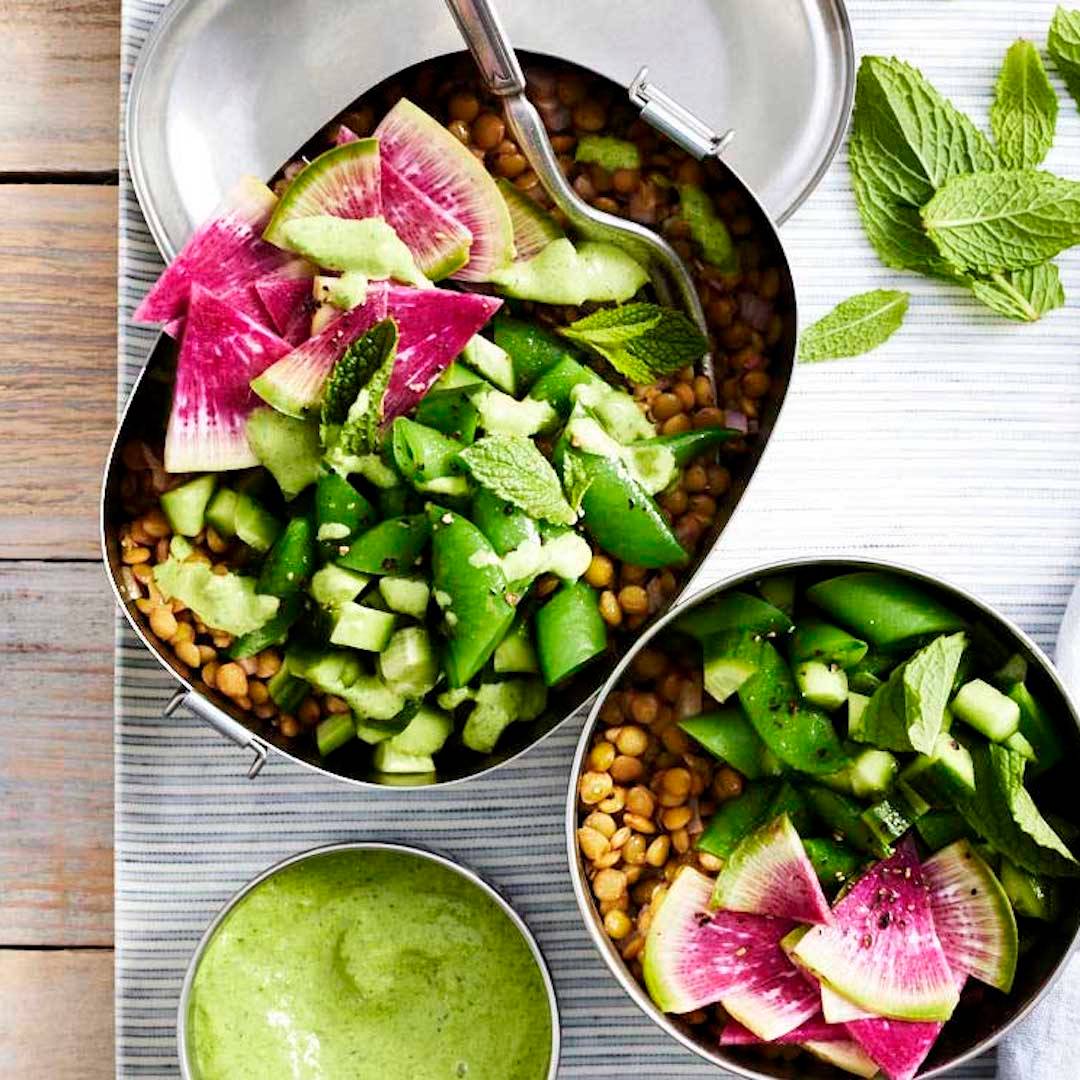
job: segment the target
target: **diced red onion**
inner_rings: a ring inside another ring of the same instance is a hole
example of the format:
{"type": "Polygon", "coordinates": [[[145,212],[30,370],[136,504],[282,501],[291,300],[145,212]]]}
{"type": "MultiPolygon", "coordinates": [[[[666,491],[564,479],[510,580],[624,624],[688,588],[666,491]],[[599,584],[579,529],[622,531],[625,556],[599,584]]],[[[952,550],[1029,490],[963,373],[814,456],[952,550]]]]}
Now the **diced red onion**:
{"type": "Polygon", "coordinates": [[[732,429],[737,430],[745,434],[749,432],[749,424],[748,417],[743,412],[736,410],[725,410],[725,427],[732,429]]]}
{"type": "Polygon", "coordinates": [[[737,297],[741,319],[757,331],[762,332],[768,328],[772,315],[772,304],[753,293],[747,292],[740,292],[737,297]]]}
{"type": "Polygon", "coordinates": [[[698,799],[695,795],[687,802],[692,812],[692,817],[685,827],[688,834],[692,837],[696,836],[704,831],[704,825],[699,812],[698,799]]]}
{"type": "Polygon", "coordinates": [[[676,701],[675,708],[676,719],[680,720],[700,714],[703,707],[703,695],[702,686],[691,680],[683,683],[676,701]]]}
{"type": "Polygon", "coordinates": [[[663,605],[665,598],[664,593],[659,576],[655,576],[649,581],[646,587],[646,592],[648,600],[648,613],[651,615],[656,613],[663,605]]]}

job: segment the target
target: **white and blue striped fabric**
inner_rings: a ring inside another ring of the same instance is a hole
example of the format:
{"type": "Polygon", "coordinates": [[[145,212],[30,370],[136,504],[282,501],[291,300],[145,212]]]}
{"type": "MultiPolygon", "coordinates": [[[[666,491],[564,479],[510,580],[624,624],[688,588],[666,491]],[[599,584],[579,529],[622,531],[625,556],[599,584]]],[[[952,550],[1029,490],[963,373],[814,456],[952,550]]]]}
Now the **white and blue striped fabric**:
{"type": "MultiPolygon", "coordinates": [[[[1036,326],[1017,326],[986,312],[960,291],[882,268],[859,230],[842,151],[818,190],[782,231],[795,268],[804,325],[856,290],[901,286],[913,293],[903,330],[874,355],[798,369],[782,421],[746,500],[699,579],[700,585],[741,568],[793,554],[858,553],[910,563],[964,584],[1027,628],[1044,647],[1051,644],[1080,564],[1080,263],[1074,252],[1060,260],[1070,305],[1036,326]]],[[[116,897],[118,1076],[176,1076],[175,1013],[182,976],[196,940],[216,910],[249,877],[289,853],[340,839],[370,838],[411,840],[462,858],[502,887],[534,929],[554,971],[565,1035],[560,1077],[599,1080],[636,1076],[703,1078],[719,1074],[658,1032],[626,998],[581,928],[565,864],[562,809],[578,721],[491,778],[431,793],[361,792],[273,757],[257,781],[245,781],[246,758],[191,718],[161,719],[171,682],[122,625],[116,643],[116,897]]],[[[1006,46],[1020,35],[1043,42],[1054,0],[851,0],[858,53],[896,54],[915,63],[962,108],[984,124],[994,78],[1006,46]]],[[[122,164],[120,196],[120,389],[126,394],[155,335],[130,325],[129,315],[160,265],[122,164]]],[[[1066,175],[1080,176],[1080,116],[1055,76],[1062,102],[1058,137],[1047,166],[1066,175]]],[[[138,50],[163,6],[158,0],[123,0],[123,76],[125,91],[138,50]]],[[[965,1080],[996,1076],[996,1057],[990,1055],[954,1073],[965,1080]]]]}

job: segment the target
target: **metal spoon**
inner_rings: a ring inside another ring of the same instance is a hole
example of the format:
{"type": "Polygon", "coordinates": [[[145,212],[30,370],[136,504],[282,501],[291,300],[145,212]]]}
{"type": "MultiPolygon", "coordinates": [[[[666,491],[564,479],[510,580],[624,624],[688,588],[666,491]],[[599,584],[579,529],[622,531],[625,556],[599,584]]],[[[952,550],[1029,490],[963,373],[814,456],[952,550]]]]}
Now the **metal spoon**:
{"type": "MultiPolygon", "coordinates": [[[[564,213],[572,228],[586,238],[619,245],[647,269],[660,303],[683,308],[703,333],[707,333],[704,312],[690,273],[681,258],[663,238],[642,225],[595,209],[582,200],[568,183],[558,163],[542,119],[525,94],[526,81],[514,51],[491,0],[445,0],[490,91],[501,98],[507,123],[520,149],[556,206],[564,213]]],[[[641,115],[699,159],[722,151],[734,133],[714,134],[708,126],[646,81],[647,70],[643,68],[630,87],[631,100],[643,107],[641,115]]]]}

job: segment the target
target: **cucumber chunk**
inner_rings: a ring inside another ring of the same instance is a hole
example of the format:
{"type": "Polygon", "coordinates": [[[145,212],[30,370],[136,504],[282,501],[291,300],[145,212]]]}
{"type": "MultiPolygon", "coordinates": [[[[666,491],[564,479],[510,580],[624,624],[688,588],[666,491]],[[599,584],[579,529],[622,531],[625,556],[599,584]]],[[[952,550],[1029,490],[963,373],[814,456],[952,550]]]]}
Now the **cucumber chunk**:
{"type": "Polygon", "coordinates": [[[1033,762],[1037,760],[1037,756],[1034,748],[1030,742],[1026,739],[1022,732],[1018,730],[1003,741],[1003,745],[1009,749],[1019,754],[1029,762],[1033,762]]]}
{"type": "Polygon", "coordinates": [[[956,695],[950,706],[954,715],[994,742],[1003,742],[1018,731],[1020,723],[1020,707],[1016,702],[982,679],[973,679],[965,684],[956,695]]]}
{"type": "Polygon", "coordinates": [[[707,637],[703,640],[704,672],[704,683],[706,691],[722,705],[750,678],[758,671],[765,646],[760,636],[748,631],[727,631],[707,637]]]}
{"type": "Polygon", "coordinates": [[[443,747],[453,730],[453,719],[442,711],[426,706],[421,706],[405,728],[386,743],[388,748],[407,754],[419,756],[436,754],[443,747]]]}
{"type": "Polygon", "coordinates": [[[900,779],[932,805],[950,807],[972,796],[975,791],[975,776],[974,765],[970,751],[949,734],[940,734],[935,742],[932,755],[919,755],[900,773],[900,779]]]}
{"type": "Polygon", "coordinates": [[[182,536],[193,537],[201,531],[205,523],[205,511],[216,487],[217,477],[211,473],[196,478],[162,494],[160,501],[163,510],[174,533],[182,536]]]}
{"type": "Polygon", "coordinates": [[[319,724],[316,729],[316,741],[319,754],[324,757],[356,738],[356,727],[351,712],[340,714],[335,714],[328,717],[319,724]]]}
{"type": "Polygon", "coordinates": [[[867,749],[858,754],[848,771],[852,793],[859,798],[869,798],[882,794],[890,789],[894,782],[898,771],[898,763],[893,754],[887,751],[872,749],[867,749]]]}
{"type": "Polygon", "coordinates": [[[435,762],[432,756],[411,754],[392,748],[389,739],[376,745],[373,756],[373,763],[376,770],[384,773],[397,774],[427,774],[435,771],[435,762]]]}
{"type": "Polygon", "coordinates": [[[354,600],[360,595],[371,580],[371,576],[343,568],[329,563],[314,574],[309,585],[309,592],[318,604],[329,610],[333,610],[343,603],[354,600]]]}
{"type": "Polygon", "coordinates": [[[205,514],[205,522],[217,532],[222,538],[230,538],[236,535],[236,515],[237,493],[227,488],[220,488],[213,495],[206,507],[205,514]]]}
{"type": "Polygon", "coordinates": [[[830,711],[837,709],[848,700],[848,682],[846,674],[842,668],[817,660],[810,660],[799,663],[794,670],[796,683],[804,699],[812,704],[830,711]]]}
{"type": "Polygon", "coordinates": [[[496,648],[494,655],[494,667],[497,674],[523,673],[534,674],[540,671],[539,661],[529,633],[528,624],[523,620],[519,619],[496,648]]]}
{"type": "Polygon", "coordinates": [[[390,575],[379,579],[378,589],[389,609],[422,620],[426,614],[430,597],[430,588],[427,582],[420,578],[390,575]]]}
{"type": "Polygon", "coordinates": [[[390,636],[378,660],[378,670],[386,685],[396,693],[407,698],[421,698],[435,687],[439,673],[438,660],[427,631],[420,626],[409,626],[398,630],[390,636]]]}
{"type": "Polygon", "coordinates": [[[1042,706],[1023,683],[1018,683],[1009,690],[1008,695],[1020,708],[1020,732],[1033,747],[1037,758],[1036,764],[1030,770],[1031,774],[1041,773],[1051,768],[1063,759],[1064,747],[1051,719],[1042,706]]]}
{"type": "Polygon", "coordinates": [[[387,645],[393,632],[394,622],[393,614],[378,611],[351,601],[345,601],[337,607],[333,629],[330,638],[332,644],[346,646],[366,651],[381,652],[387,645]]]}

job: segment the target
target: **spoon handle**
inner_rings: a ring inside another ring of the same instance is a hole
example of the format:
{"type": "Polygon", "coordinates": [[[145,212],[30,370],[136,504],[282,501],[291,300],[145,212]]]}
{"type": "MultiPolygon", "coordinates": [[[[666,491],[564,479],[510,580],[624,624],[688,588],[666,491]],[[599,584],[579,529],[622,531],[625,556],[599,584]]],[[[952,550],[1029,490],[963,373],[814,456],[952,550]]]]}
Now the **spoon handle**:
{"type": "Polygon", "coordinates": [[[525,78],[493,3],[488,0],[445,0],[489,89],[498,96],[521,94],[525,88],[525,78]]]}

